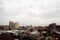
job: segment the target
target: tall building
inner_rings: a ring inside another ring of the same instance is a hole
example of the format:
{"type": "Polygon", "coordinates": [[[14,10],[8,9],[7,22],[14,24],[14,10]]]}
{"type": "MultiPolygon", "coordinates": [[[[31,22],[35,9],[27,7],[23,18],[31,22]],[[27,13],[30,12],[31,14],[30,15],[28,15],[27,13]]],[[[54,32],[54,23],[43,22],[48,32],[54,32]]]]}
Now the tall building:
{"type": "Polygon", "coordinates": [[[14,25],[16,29],[19,28],[19,23],[17,21],[14,25]]]}
{"type": "Polygon", "coordinates": [[[49,29],[52,30],[56,29],[56,23],[53,23],[49,25],[49,29]]]}
{"type": "Polygon", "coordinates": [[[9,24],[9,29],[11,30],[15,30],[14,22],[12,21],[10,21],[9,24]]]}

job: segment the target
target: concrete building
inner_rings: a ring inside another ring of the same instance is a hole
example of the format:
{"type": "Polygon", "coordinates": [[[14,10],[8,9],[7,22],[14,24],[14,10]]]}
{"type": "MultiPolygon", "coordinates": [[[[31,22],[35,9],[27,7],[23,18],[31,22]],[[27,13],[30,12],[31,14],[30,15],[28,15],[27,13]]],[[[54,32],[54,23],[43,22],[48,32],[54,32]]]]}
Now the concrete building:
{"type": "Polygon", "coordinates": [[[56,28],[56,23],[53,23],[49,25],[49,29],[51,30],[55,30],[56,28]]]}
{"type": "Polygon", "coordinates": [[[14,22],[12,21],[10,21],[9,24],[9,29],[11,30],[15,30],[14,22]]]}
{"type": "Polygon", "coordinates": [[[14,25],[17,30],[19,27],[19,23],[17,21],[14,25]]]}
{"type": "Polygon", "coordinates": [[[58,32],[59,31],[60,33],[60,25],[57,25],[56,27],[58,32]]]}
{"type": "Polygon", "coordinates": [[[8,30],[9,28],[9,26],[7,25],[0,25],[0,30],[8,30]]]}

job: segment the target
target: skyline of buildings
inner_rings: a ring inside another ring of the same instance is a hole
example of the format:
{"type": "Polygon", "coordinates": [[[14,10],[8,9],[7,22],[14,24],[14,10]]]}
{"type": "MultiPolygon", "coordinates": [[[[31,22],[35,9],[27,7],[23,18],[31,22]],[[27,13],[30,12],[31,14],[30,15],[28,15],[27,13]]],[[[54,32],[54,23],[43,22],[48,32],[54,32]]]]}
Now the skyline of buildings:
{"type": "Polygon", "coordinates": [[[51,30],[55,29],[54,30],[56,29],[56,26],[59,26],[55,23],[52,23],[47,26],[34,26],[30,25],[24,26],[25,25],[22,26],[19,25],[19,22],[9,21],[9,25],[0,25],[0,29],[4,29],[15,30],[20,28],[21,27],[23,28],[26,27],[32,27],[30,28],[35,27],[34,29],[36,29],[38,27],[44,27],[42,28],[46,27],[49,27],[50,31],[51,30]]]}
{"type": "MultiPolygon", "coordinates": [[[[9,25],[9,22],[11,22],[17,25],[22,26],[48,26],[50,24],[52,23],[48,23],[47,25],[40,25],[42,24],[38,25],[28,24],[23,25],[25,24],[21,25],[21,23],[17,21],[9,21],[8,24],[0,24],[1,25],[9,25]]],[[[55,23],[58,25],[60,25],[60,24],[55,23]]],[[[54,23],[56,22],[51,22],[54,23]]],[[[37,24],[36,22],[35,24],[37,24]]]]}
{"type": "Polygon", "coordinates": [[[60,40],[60,0],[0,0],[0,40],[60,40]]]}
{"type": "MultiPolygon", "coordinates": [[[[32,26],[32,25],[29,25],[29,26],[19,26],[19,23],[18,22],[13,22],[13,21],[11,21],[9,22],[9,26],[8,25],[0,25],[0,32],[1,34],[7,33],[7,34],[10,34],[11,33],[14,34],[16,38],[18,36],[18,39],[21,37],[22,39],[21,40],[23,39],[23,40],[25,40],[24,38],[27,37],[26,39],[28,39],[28,37],[35,37],[31,39],[37,39],[38,40],[39,39],[40,40],[40,37],[43,37],[43,38],[41,38],[42,39],[44,40],[45,37],[45,40],[49,40],[49,39],[52,39],[55,40],[55,39],[58,40],[60,38],[60,25],[58,25],[56,23],[52,23],[47,26],[44,26],[44,27],[43,26],[32,26]],[[22,36],[25,36],[22,38],[22,36]],[[18,35],[20,35],[19,37],[18,35]],[[8,28],[7,28],[8,27],[8,28]],[[33,36],[34,35],[34,36],[33,36]],[[57,38],[58,38],[58,39],[57,38]]],[[[4,37],[4,36],[3,37],[4,37]]]]}

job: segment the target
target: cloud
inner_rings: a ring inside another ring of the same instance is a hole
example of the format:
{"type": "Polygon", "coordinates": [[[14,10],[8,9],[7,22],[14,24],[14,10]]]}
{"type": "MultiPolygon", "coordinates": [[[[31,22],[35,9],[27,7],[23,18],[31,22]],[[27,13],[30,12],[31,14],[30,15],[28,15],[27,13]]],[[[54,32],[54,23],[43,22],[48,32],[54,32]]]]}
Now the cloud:
{"type": "Polygon", "coordinates": [[[0,0],[0,24],[8,24],[8,22],[12,20],[13,21],[17,21],[21,24],[19,25],[46,25],[50,23],[55,22],[58,24],[60,24],[59,22],[60,18],[59,19],[60,15],[60,0],[0,0]]]}

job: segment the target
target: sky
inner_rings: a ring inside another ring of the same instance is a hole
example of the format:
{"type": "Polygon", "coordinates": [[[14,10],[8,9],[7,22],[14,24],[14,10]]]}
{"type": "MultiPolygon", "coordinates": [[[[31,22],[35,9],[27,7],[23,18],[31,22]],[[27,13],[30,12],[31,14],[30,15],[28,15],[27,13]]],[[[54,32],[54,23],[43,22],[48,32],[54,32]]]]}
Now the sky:
{"type": "Polygon", "coordinates": [[[43,26],[50,24],[51,23],[55,23],[60,24],[60,0],[0,0],[0,25],[8,25],[9,23],[9,21],[19,22],[20,25],[34,25],[36,26],[41,25],[45,25],[43,26]]]}

